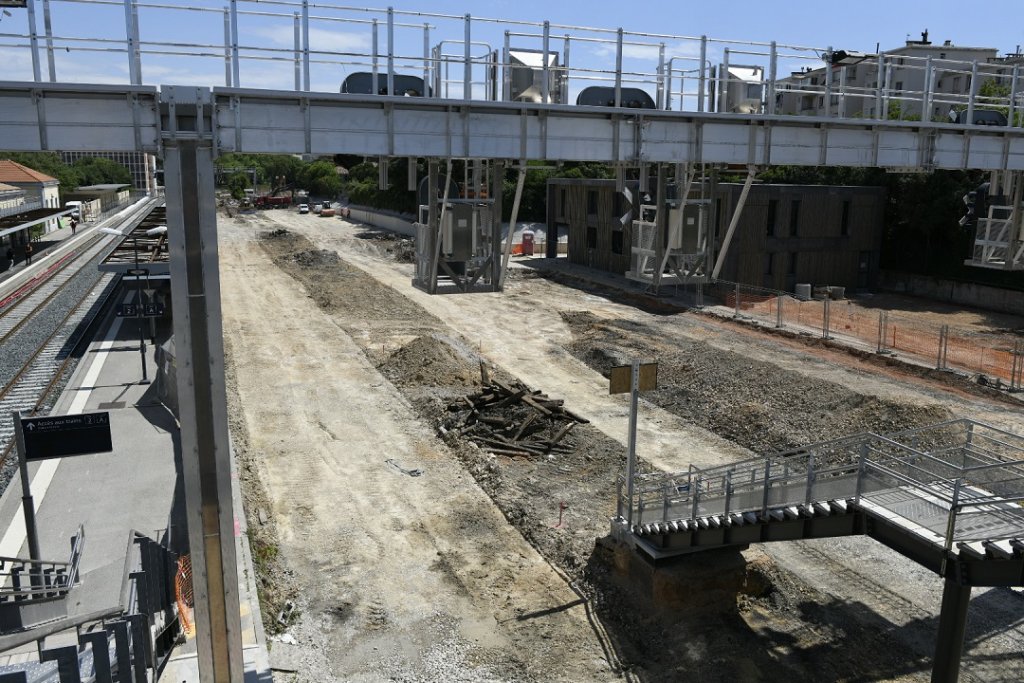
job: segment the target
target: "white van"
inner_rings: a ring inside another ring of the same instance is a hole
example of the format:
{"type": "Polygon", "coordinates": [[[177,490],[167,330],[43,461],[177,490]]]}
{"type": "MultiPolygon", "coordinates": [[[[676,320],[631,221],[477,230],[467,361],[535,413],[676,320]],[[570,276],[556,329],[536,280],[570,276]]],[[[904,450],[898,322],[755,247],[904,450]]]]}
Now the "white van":
{"type": "Polygon", "coordinates": [[[76,220],[80,221],[82,218],[81,214],[82,206],[82,201],[70,201],[65,204],[64,209],[66,210],[71,209],[72,211],[71,216],[76,220]]]}

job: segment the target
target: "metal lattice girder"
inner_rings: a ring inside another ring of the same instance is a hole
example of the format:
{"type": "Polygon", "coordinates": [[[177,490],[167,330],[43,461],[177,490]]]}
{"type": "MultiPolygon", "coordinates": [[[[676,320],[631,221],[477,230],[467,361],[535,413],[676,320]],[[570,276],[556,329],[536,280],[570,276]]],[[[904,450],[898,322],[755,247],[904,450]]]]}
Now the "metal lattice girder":
{"type": "MultiPolygon", "coordinates": [[[[1013,170],[1024,170],[1024,128],[966,127],[934,122],[860,121],[807,117],[701,113],[515,103],[224,88],[212,90],[215,143],[218,152],[275,153],[349,153],[379,156],[411,156],[612,162],[682,163],[693,162],[757,165],[814,165],[1013,170]]],[[[0,83],[0,150],[155,150],[171,122],[158,120],[159,103],[168,96],[149,87],[10,83],[0,83]]],[[[206,88],[194,88],[197,93],[210,94],[206,88]]]]}

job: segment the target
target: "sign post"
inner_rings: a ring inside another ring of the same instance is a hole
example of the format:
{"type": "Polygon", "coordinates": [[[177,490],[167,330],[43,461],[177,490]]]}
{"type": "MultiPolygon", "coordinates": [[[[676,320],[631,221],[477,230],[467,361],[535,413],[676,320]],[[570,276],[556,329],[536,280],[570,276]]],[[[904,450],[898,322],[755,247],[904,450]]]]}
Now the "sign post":
{"type": "Polygon", "coordinates": [[[137,285],[136,290],[136,296],[134,316],[137,320],[139,332],[139,347],[142,370],[142,379],[139,384],[148,384],[146,360],[145,329],[143,320],[144,316],[143,310],[144,302],[142,293],[143,289],[142,277],[146,277],[148,283],[149,270],[145,268],[140,268],[138,256],[137,237],[133,235],[133,240],[135,268],[127,270],[127,274],[135,277],[137,285]]]}
{"type": "MultiPolygon", "coordinates": [[[[27,463],[26,447],[20,411],[13,411],[13,417],[22,489],[22,499],[26,530],[26,535],[29,548],[29,558],[35,562],[41,560],[34,510],[34,502],[31,494],[27,463]]],[[[37,571],[30,571],[30,581],[32,586],[37,587],[41,585],[41,577],[37,571]]]]}
{"type": "MultiPolygon", "coordinates": [[[[13,416],[17,453],[23,494],[22,498],[30,560],[37,561],[41,560],[33,499],[31,494],[28,467],[28,461],[112,451],[109,413],[101,412],[58,416],[22,418],[21,411],[14,411],[13,416]]],[[[33,587],[41,584],[41,575],[34,571],[30,574],[33,587]]]]}
{"type": "Polygon", "coordinates": [[[628,525],[632,526],[634,482],[636,469],[636,437],[639,392],[657,389],[657,363],[649,363],[641,364],[638,360],[629,365],[612,367],[610,381],[610,394],[626,393],[628,391],[631,395],[627,458],[625,475],[627,492],[626,519],[628,525]]]}

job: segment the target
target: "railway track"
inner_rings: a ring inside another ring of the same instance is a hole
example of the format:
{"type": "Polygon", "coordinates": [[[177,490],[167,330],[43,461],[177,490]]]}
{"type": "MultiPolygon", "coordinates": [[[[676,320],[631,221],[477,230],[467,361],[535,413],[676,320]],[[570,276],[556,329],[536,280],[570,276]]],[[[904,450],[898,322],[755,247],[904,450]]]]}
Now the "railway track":
{"type": "MultiPolygon", "coordinates": [[[[116,286],[116,274],[100,273],[96,266],[116,244],[119,238],[96,232],[96,236],[72,252],[62,255],[43,272],[0,300],[0,359],[4,368],[0,373],[0,490],[5,487],[13,472],[13,410],[28,413],[46,413],[57,399],[56,389],[73,368],[76,360],[73,352],[103,308],[116,286]]],[[[133,226],[142,222],[162,201],[151,199],[142,201],[115,221],[108,219],[100,225],[133,226]]]]}

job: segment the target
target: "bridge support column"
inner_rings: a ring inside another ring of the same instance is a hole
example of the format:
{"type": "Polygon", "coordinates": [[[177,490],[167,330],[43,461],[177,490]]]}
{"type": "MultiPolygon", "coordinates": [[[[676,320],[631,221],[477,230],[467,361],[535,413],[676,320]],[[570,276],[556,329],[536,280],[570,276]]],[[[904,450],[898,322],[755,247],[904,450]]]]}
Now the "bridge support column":
{"type": "Polygon", "coordinates": [[[964,644],[967,615],[971,591],[971,586],[960,585],[955,579],[947,577],[944,587],[931,683],[957,683],[959,675],[961,658],[964,644]]]}

